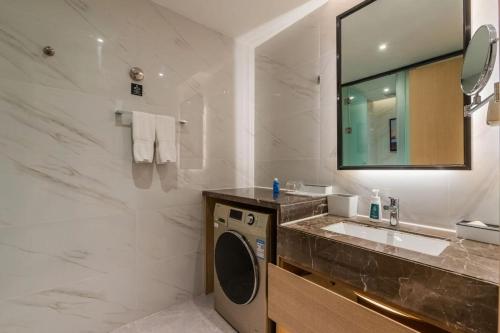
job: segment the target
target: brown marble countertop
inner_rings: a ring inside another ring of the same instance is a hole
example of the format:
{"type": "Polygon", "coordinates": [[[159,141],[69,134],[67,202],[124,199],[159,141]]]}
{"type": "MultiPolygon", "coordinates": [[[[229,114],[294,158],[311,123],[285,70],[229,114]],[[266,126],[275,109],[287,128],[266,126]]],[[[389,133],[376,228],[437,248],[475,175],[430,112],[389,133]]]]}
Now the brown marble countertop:
{"type": "Polygon", "coordinates": [[[209,196],[215,198],[231,201],[235,201],[246,204],[270,208],[277,209],[284,205],[300,204],[320,199],[324,200],[325,196],[312,196],[296,195],[290,194],[285,191],[281,191],[279,196],[274,199],[272,189],[268,188],[253,187],[249,188],[238,188],[230,189],[210,190],[206,190],[201,193],[205,196],[209,196]]]}
{"type": "Polygon", "coordinates": [[[277,240],[277,255],[284,260],[332,279],[344,282],[365,293],[431,321],[450,331],[473,333],[497,333],[500,270],[500,246],[459,239],[451,232],[405,224],[401,224],[397,227],[391,227],[386,223],[372,223],[366,217],[346,218],[327,215],[320,215],[284,223],[278,227],[277,240]],[[451,243],[440,255],[434,256],[325,230],[321,228],[344,221],[445,239],[451,243]]]}
{"type": "Polygon", "coordinates": [[[300,231],[358,247],[422,264],[480,280],[500,286],[500,246],[456,238],[455,233],[443,230],[420,227],[413,225],[401,224],[395,228],[386,223],[375,223],[364,217],[347,218],[328,215],[310,218],[295,222],[290,222],[283,225],[281,227],[300,231]],[[445,239],[451,243],[439,256],[434,256],[372,241],[324,230],[322,228],[332,224],[346,221],[360,223],[369,226],[394,230],[445,239]]]}

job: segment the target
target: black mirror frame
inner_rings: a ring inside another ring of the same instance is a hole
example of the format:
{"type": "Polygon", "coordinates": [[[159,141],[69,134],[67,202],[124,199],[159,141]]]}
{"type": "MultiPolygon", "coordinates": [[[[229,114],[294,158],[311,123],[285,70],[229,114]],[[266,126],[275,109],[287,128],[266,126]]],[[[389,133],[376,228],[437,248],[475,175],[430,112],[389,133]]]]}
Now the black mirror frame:
{"type": "MultiPolygon", "coordinates": [[[[456,165],[385,165],[347,166],[342,166],[343,156],[342,125],[342,96],[341,45],[341,20],[378,0],[366,0],[337,16],[336,23],[337,73],[337,170],[402,170],[406,169],[435,170],[472,170],[471,132],[471,121],[470,117],[464,117],[464,164],[456,165]]],[[[421,65],[443,58],[464,54],[471,37],[471,9],[470,0],[463,0],[463,50],[457,53],[442,56],[422,62],[421,65]]],[[[463,94],[464,106],[470,104],[471,97],[463,94]]],[[[403,67],[398,69],[380,74],[380,76],[389,74],[404,69],[403,67]]],[[[412,64],[411,68],[418,64],[412,64]]]]}

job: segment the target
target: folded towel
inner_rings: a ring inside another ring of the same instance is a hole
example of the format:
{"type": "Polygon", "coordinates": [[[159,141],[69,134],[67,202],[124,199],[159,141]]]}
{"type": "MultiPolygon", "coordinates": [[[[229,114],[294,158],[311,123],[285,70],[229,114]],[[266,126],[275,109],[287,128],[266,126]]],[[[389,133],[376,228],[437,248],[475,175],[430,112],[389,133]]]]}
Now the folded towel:
{"type": "Polygon", "coordinates": [[[137,163],[152,163],[154,155],[155,126],[155,116],[147,113],[132,111],[132,128],[134,161],[137,163]]]}
{"type": "Polygon", "coordinates": [[[156,115],[156,164],[163,164],[169,162],[176,162],[177,158],[177,154],[175,138],[176,137],[175,122],[175,118],[167,116],[162,116],[156,115]]]}

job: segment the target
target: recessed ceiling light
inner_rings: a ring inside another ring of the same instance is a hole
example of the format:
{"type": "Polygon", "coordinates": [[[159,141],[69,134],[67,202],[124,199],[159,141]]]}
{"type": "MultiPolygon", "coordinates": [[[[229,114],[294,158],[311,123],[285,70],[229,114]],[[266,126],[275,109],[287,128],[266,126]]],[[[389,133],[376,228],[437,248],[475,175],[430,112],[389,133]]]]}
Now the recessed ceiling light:
{"type": "Polygon", "coordinates": [[[391,90],[388,88],[384,88],[384,92],[387,93],[391,90]]]}
{"type": "Polygon", "coordinates": [[[380,44],[378,48],[379,48],[380,51],[382,51],[386,49],[387,49],[387,44],[385,43],[381,44],[380,44]]]}
{"type": "Polygon", "coordinates": [[[165,75],[165,74],[161,72],[159,73],[158,74],[159,77],[164,77],[165,75]]]}
{"type": "Polygon", "coordinates": [[[100,38],[98,38],[96,39],[98,43],[104,43],[104,39],[100,38]]]}
{"type": "Polygon", "coordinates": [[[354,100],[355,97],[353,96],[349,96],[349,100],[354,100]]]}

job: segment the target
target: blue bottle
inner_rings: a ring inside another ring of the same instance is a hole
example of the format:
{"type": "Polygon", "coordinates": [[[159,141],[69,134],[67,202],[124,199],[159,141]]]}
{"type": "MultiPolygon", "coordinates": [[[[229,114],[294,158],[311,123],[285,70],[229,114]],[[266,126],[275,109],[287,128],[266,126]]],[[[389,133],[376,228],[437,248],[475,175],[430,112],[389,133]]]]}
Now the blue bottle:
{"type": "Polygon", "coordinates": [[[280,190],[280,184],[278,178],[274,178],[273,185],[273,198],[277,198],[279,196],[280,190]]]}

